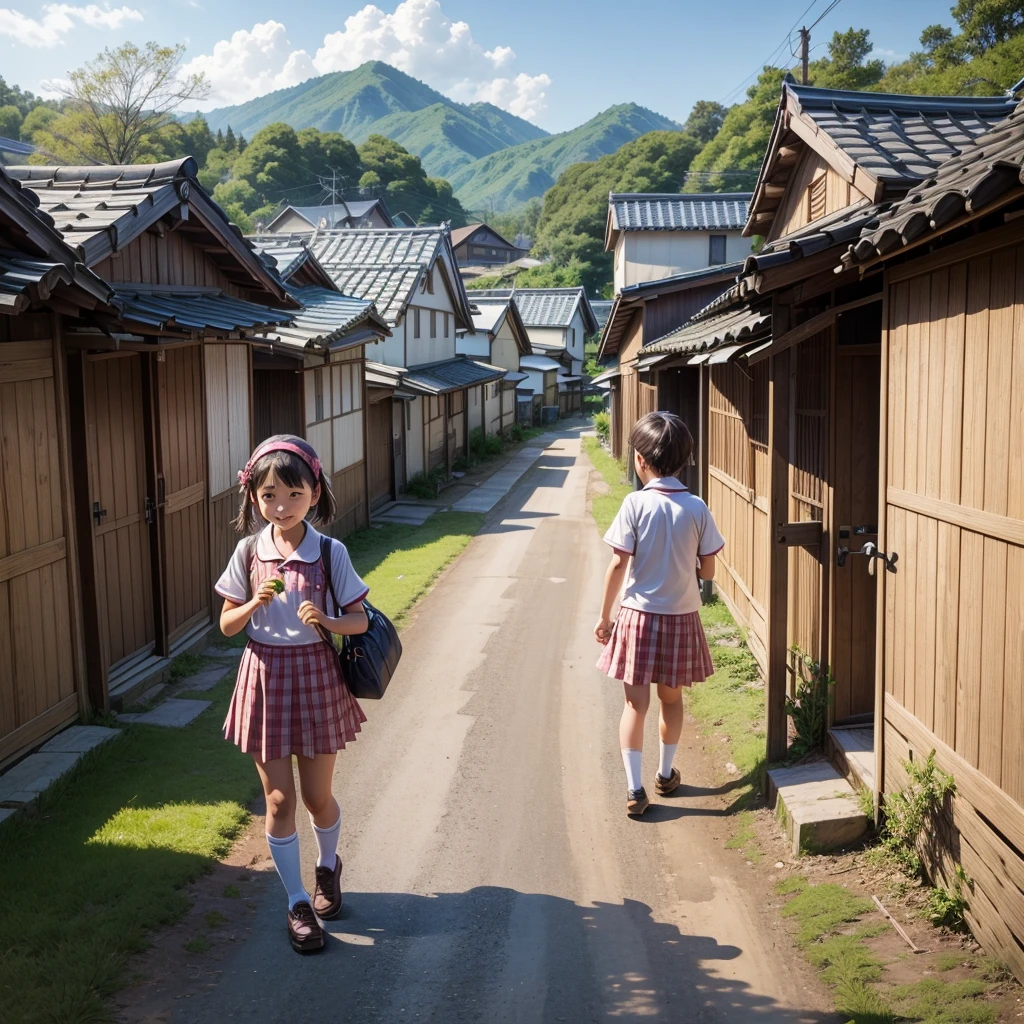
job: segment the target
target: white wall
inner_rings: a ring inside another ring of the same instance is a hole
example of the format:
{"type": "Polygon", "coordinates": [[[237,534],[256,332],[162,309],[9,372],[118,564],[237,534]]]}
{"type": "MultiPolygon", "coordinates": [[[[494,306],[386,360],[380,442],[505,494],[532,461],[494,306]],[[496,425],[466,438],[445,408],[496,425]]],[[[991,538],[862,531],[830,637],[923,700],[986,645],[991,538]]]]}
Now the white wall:
{"type": "Polygon", "coordinates": [[[406,416],[406,470],[408,479],[424,471],[423,444],[423,398],[417,398],[410,402],[403,401],[402,405],[406,416]]]}
{"type": "Polygon", "coordinates": [[[489,361],[493,365],[498,366],[511,370],[518,370],[520,357],[519,349],[511,329],[506,319],[491,346],[489,361]]]}
{"type": "Polygon", "coordinates": [[[489,360],[491,353],[491,344],[488,333],[463,334],[456,337],[456,352],[473,358],[489,360]]]}
{"type": "Polygon", "coordinates": [[[726,262],[742,259],[751,252],[751,242],[738,231],[729,232],[717,231],[627,231],[621,232],[616,244],[614,282],[616,292],[628,285],[657,280],[689,271],[699,270],[709,267],[710,246],[709,239],[711,234],[726,234],[726,262]]]}
{"type": "MultiPolygon", "coordinates": [[[[420,303],[424,296],[418,294],[415,303],[408,308],[405,315],[405,356],[409,367],[451,358],[456,355],[456,341],[454,313],[445,293],[445,305],[434,302],[429,306],[420,303]],[[431,315],[435,319],[435,337],[431,338],[431,315]],[[415,336],[417,310],[419,315],[419,339],[415,336]],[[445,333],[445,315],[447,311],[447,337],[445,333]]],[[[439,298],[436,294],[424,297],[433,301],[439,298]]]]}
{"type": "Polygon", "coordinates": [[[365,346],[366,352],[366,359],[371,362],[399,367],[405,367],[405,324],[404,319],[392,328],[392,336],[365,346]]]}

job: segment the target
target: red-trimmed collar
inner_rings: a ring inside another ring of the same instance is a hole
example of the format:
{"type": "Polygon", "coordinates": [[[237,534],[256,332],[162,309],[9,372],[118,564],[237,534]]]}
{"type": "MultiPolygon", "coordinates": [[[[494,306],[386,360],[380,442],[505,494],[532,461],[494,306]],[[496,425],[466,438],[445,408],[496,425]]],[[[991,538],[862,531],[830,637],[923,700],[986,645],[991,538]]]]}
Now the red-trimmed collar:
{"type": "Polygon", "coordinates": [[[688,491],[688,487],[680,482],[676,477],[666,477],[664,478],[655,478],[649,481],[643,488],[643,490],[651,490],[663,493],[675,493],[688,491]]]}

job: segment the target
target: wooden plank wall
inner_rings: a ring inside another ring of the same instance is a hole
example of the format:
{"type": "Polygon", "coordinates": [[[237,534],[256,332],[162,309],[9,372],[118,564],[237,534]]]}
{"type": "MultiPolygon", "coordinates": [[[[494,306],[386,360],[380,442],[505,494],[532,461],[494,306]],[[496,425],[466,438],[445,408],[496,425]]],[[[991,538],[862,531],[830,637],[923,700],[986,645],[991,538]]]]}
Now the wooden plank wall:
{"type": "Polygon", "coordinates": [[[47,316],[0,317],[0,763],[9,760],[78,715],[79,705],[74,659],[70,599],[74,592],[69,575],[70,496],[61,467],[61,428],[55,383],[54,342],[47,316]],[[11,336],[38,340],[10,341],[11,336]]]}
{"type": "Polygon", "coordinates": [[[793,174],[787,191],[768,235],[770,241],[795,231],[811,222],[808,190],[812,184],[824,177],[825,183],[824,208],[818,216],[827,216],[842,210],[865,196],[832,168],[821,156],[808,149],[793,174]]]}
{"type": "Polygon", "coordinates": [[[749,368],[730,363],[709,368],[709,472],[708,505],[727,544],[719,558],[721,570],[716,576],[716,587],[740,622],[750,628],[749,645],[763,672],[767,667],[768,560],[770,537],[769,475],[770,463],[767,442],[768,366],[765,362],[749,368]]]}
{"type": "Polygon", "coordinates": [[[1024,764],[1019,747],[1024,730],[1024,408],[1024,246],[1015,246],[915,274],[913,263],[888,274],[886,548],[899,553],[898,574],[885,577],[885,789],[900,787],[899,757],[922,757],[935,747],[940,764],[957,780],[950,838],[929,854],[929,868],[942,878],[947,856],[959,860],[974,881],[970,919],[978,937],[1024,976],[1024,764]]]}
{"type": "MultiPolygon", "coordinates": [[[[216,582],[240,538],[233,526],[239,505],[237,472],[244,467],[253,447],[250,386],[251,374],[251,348],[243,344],[209,344],[204,346],[208,462],[209,466],[211,582],[216,582]]],[[[212,608],[218,608],[221,600],[214,596],[212,608]]]]}
{"type": "MultiPolygon", "coordinates": [[[[792,376],[790,423],[791,437],[790,514],[792,521],[812,521],[826,523],[825,511],[828,494],[828,478],[830,361],[833,328],[829,328],[791,350],[791,368],[792,376]]],[[[821,545],[790,548],[789,573],[788,643],[819,660],[826,654],[823,645],[826,633],[822,604],[825,575],[823,551],[831,551],[831,545],[824,533],[821,545]]]]}

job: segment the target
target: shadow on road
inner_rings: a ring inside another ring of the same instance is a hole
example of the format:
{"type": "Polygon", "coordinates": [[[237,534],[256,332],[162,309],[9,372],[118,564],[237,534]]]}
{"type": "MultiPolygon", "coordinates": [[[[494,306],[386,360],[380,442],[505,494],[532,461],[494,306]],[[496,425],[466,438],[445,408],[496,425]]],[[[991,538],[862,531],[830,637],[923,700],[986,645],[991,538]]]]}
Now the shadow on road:
{"type": "MultiPolygon", "coordinates": [[[[333,940],[313,971],[301,970],[313,988],[320,989],[319,979],[333,977],[335,998],[345,991],[344,978],[375,978],[376,992],[358,986],[342,999],[348,1024],[391,1021],[402,1006],[407,1018],[456,1024],[463,1022],[585,1022],[605,1019],[686,1022],[777,1022],[781,1024],[840,1024],[837,1014],[785,1008],[736,977],[730,962],[741,956],[741,948],[721,944],[711,936],[686,934],[674,925],[656,920],[652,908],[636,900],[583,906],[564,898],[497,887],[479,887],[463,892],[428,896],[361,892],[347,894],[343,919],[327,924],[333,940]]],[[[320,1002],[314,995],[307,1011],[320,1002]]]]}

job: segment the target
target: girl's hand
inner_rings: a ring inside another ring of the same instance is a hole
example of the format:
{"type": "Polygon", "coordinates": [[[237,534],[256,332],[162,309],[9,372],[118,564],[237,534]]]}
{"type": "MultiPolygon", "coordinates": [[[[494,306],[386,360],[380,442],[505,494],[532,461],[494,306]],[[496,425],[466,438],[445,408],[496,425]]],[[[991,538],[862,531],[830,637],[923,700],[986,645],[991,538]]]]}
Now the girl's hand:
{"type": "Polygon", "coordinates": [[[301,603],[297,611],[297,615],[304,625],[313,628],[320,626],[326,628],[329,620],[327,616],[309,600],[306,600],[301,603]]]}
{"type": "Polygon", "coordinates": [[[272,576],[263,581],[254,596],[255,602],[260,606],[267,607],[274,598],[281,591],[283,582],[280,577],[274,577],[272,576]]]}
{"type": "Polygon", "coordinates": [[[606,645],[610,638],[613,624],[610,619],[603,617],[598,620],[594,628],[594,634],[595,638],[599,644],[606,645]]]}

